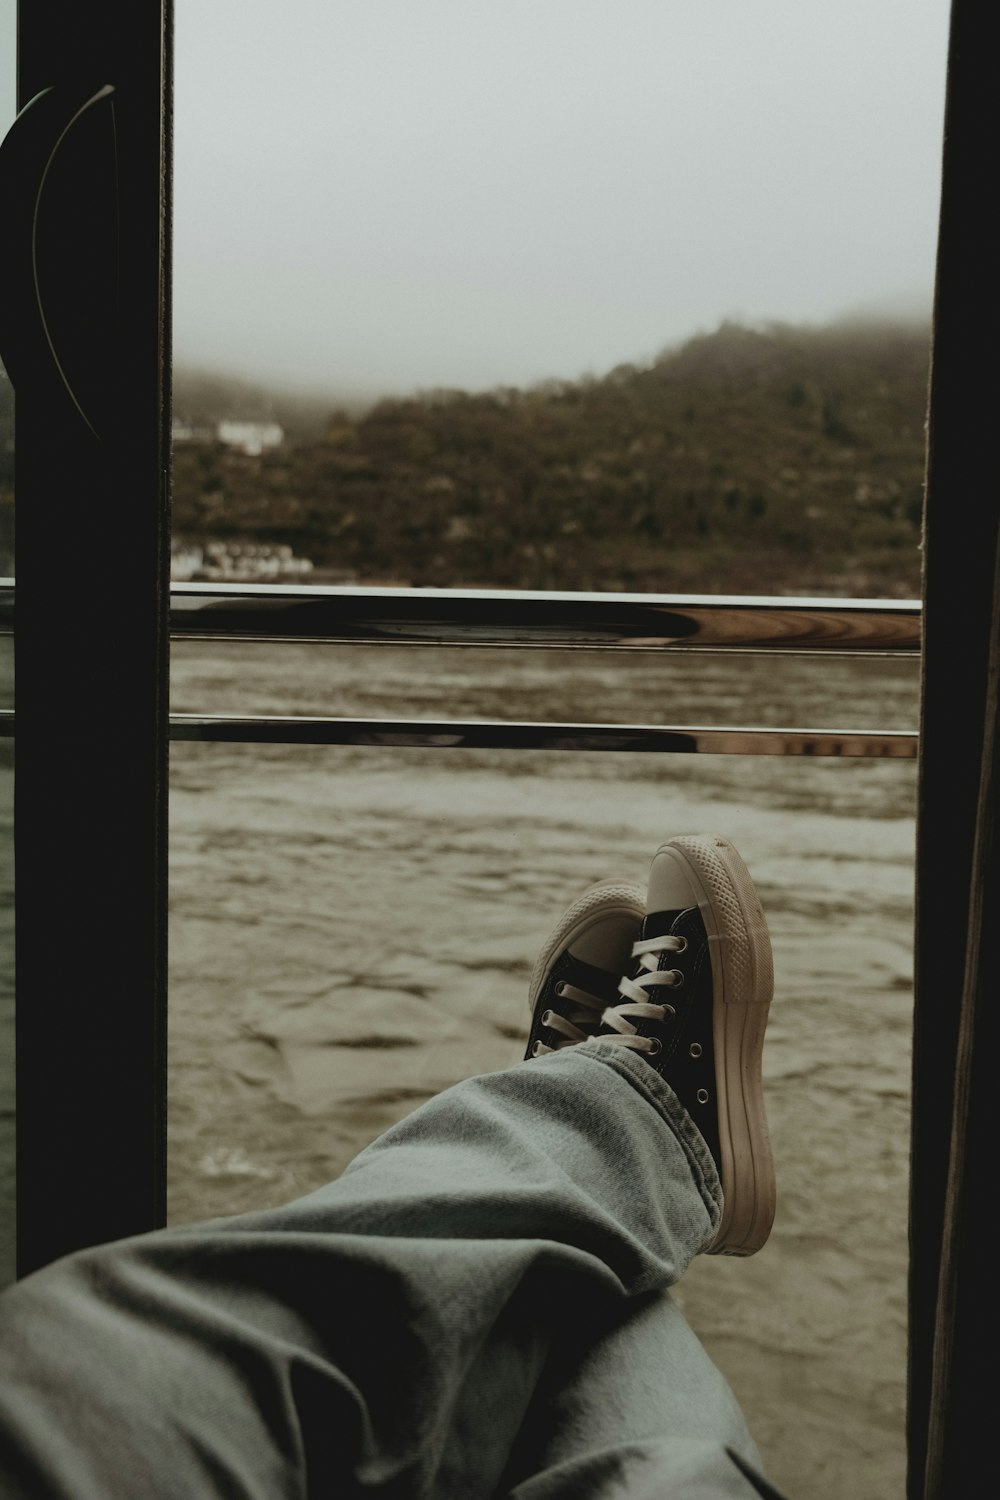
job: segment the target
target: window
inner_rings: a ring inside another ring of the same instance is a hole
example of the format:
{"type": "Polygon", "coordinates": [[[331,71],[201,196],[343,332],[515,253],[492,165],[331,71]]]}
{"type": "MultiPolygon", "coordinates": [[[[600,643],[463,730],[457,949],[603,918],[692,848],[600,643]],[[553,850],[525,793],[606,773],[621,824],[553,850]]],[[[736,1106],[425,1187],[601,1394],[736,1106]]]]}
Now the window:
{"type": "MultiPolygon", "coordinates": [[[[945,7],[928,17],[939,51],[907,50],[904,96],[920,108],[894,116],[875,87],[897,66],[902,11],[834,16],[806,63],[800,10],[774,5],[763,32],[781,67],[755,76],[738,44],[758,19],[685,15],[705,94],[670,132],[672,67],[666,44],[649,52],[660,86],[632,92],[642,103],[633,116],[608,106],[607,79],[628,45],[619,38],[611,61],[569,41],[555,8],[510,8],[488,21],[501,103],[516,99],[515,157],[492,200],[483,188],[491,72],[468,10],[446,6],[365,13],[340,10],[308,24],[338,29],[318,46],[316,30],[289,111],[300,150],[281,149],[281,109],[259,109],[270,96],[276,56],[297,47],[293,29],[267,50],[268,91],[253,88],[264,52],[242,9],[211,14],[211,36],[181,9],[178,24],[178,355],[241,359],[249,385],[179,379],[178,540],[210,585],[304,560],[312,578],[347,583],[796,593],[913,593],[925,352],[922,333],[867,349],[870,404],[849,383],[864,334],[825,335],[838,374],[828,389],[800,368],[770,392],[791,432],[795,459],[776,471],[753,444],[761,410],[741,402],[770,359],[804,360],[825,336],[766,325],[849,312],[880,291],[863,281],[883,252],[889,218],[917,214],[907,237],[924,245],[926,314],[943,82],[945,7]],[[532,268],[554,200],[566,234],[539,302],[581,339],[621,315],[621,343],[608,356],[577,345],[555,364],[555,325],[548,326],[544,362],[523,375],[404,373],[402,398],[366,416],[356,389],[331,390],[324,406],[287,396],[308,362],[289,354],[278,329],[294,322],[287,287],[308,285],[312,308],[305,348],[324,372],[346,348],[364,397],[378,393],[378,350],[404,348],[416,360],[448,315],[460,323],[470,359],[490,322],[475,268],[503,257],[468,253],[484,223],[509,256],[494,309],[522,332],[532,268]],[[664,301],[652,305],[634,295],[659,227],[652,223],[656,174],[641,170],[636,130],[670,160],[671,237],[662,248],[664,301]],[[780,301],[784,255],[811,269],[839,219],[858,228],[820,303],[780,301]],[[734,277],[756,246],[769,247],[775,279],[768,293],[725,281],[731,299],[702,309],[688,295],[699,255],[734,277]],[[698,173],[692,119],[744,153],[743,196],[698,173]],[[851,140],[881,146],[892,211],[870,225],[857,192],[851,140]],[[701,384],[692,400],[608,437],[625,397],[674,380],[701,384]],[[888,461],[879,360],[909,360],[912,416],[884,415],[897,447],[888,461]],[[825,131],[796,177],[782,151],[810,115],[812,89],[824,63],[825,131]],[[573,155],[588,151],[594,185],[572,203],[566,190],[545,198],[539,180],[571,181],[573,155]],[[664,535],[658,481],[683,469],[674,534],[664,535]],[[584,543],[602,515],[616,516],[615,542],[581,570],[584,543]],[[564,42],[573,109],[560,110],[550,55],[564,42]],[[196,127],[198,69],[212,74],[212,125],[196,127]],[[217,62],[223,43],[247,100],[218,91],[217,62]],[[710,329],[678,365],[657,357],[669,340],[710,329]],[[312,101],[331,99],[338,126],[324,138],[312,101]],[[893,171],[890,144],[911,131],[906,170],[893,171]],[[361,322],[368,280],[383,292],[367,330],[361,322]],[[378,56],[384,90],[357,67],[358,56],[378,56]],[[389,94],[408,101],[405,128],[383,108],[389,94]],[[407,50],[408,24],[422,28],[421,69],[407,50]],[[267,446],[263,434],[307,424],[293,440],[267,446]],[[748,133],[759,117],[770,147],[754,154],[748,133]],[[416,385],[474,390],[406,399],[416,385]],[[226,296],[256,316],[225,324],[226,296]],[[428,78],[453,46],[447,88],[428,78]],[[262,189],[271,160],[282,166],[274,198],[262,189]],[[689,323],[664,328],[665,310],[682,305],[689,323]],[[587,451],[564,449],[566,431],[586,433],[587,451]],[[668,464],[652,440],[670,420],[668,464]],[[755,535],[792,558],[784,572],[755,535]],[[460,206],[447,197],[455,177],[469,190],[460,206]],[[241,422],[243,442],[228,441],[222,421],[241,422]],[[424,110],[448,149],[421,133],[424,110]],[[844,540],[864,534],[864,567],[844,540]],[[261,493],[282,513],[279,537],[261,493]]],[[[749,1275],[707,1262],[689,1279],[686,1307],[739,1395],[790,1467],[765,1456],[780,1484],[805,1495],[834,1446],[841,1476],[855,1494],[863,1455],[874,1496],[899,1486],[903,1459],[906,1129],[910,1003],[913,763],[885,761],[469,750],[439,753],[386,746],[174,745],[172,1211],[180,1219],[303,1191],[342,1165],[364,1140],[456,1076],[517,1057],[524,1021],[521,990],[547,919],[578,884],[620,870],[637,875],[660,839],[682,827],[727,825],[770,899],[780,978],[765,1064],[788,1213],[738,1315],[719,1320],[719,1294],[749,1275]],[[864,1141],[886,1218],[876,1236],[859,1216],[850,1142],[864,1141]],[[788,1364],[823,1362],[816,1405],[784,1402],[788,1364]],[[861,1046],[873,1061],[861,1099],[843,1085],[861,1046]],[[383,911],[399,941],[372,943],[383,911]]],[[[915,725],[913,661],[216,643],[174,644],[174,712],[893,728],[915,725]]],[[[620,30],[634,41],[651,14],[637,4],[620,30]]],[[[657,6],[656,37],[677,14],[657,6]]]]}
{"type": "MultiPolygon", "coordinates": [[[[14,1234],[15,1183],[14,1178],[14,1082],[13,813],[13,743],[3,738],[0,742],[0,1287],[14,1277],[14,1234]]],[[[13,391],[0,360],[0,576],[13,575],[13,391]]],[[[8,0],[0,4],[0,140],[6,132],[15,115],[15,6],[8,0]]],[[[13,656],[11,636],[0,635],[0,709],[13,708],[13,656]]]]}

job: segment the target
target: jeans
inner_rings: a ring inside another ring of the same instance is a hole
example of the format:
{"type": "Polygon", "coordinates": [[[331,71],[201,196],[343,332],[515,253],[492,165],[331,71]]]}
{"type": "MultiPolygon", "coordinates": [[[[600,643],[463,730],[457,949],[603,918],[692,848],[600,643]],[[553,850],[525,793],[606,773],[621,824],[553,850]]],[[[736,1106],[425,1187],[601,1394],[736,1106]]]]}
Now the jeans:
{"type": "Polygon", "coordinates": [[[0,1495],[95,1500],[123,1497],[430,1497],[586,1500],[590,1497],[742,1497],[777,1494],[759,1474],[759,1459],[734,1398],[668,1293],[719,1222],[721,1192],[712,1156],[673,1092],[640,1057],[607,1041],[592,1041],[459,1085],[430,1101],[363,1151],[337,1182],[283,1207],[149,1234],[80,1252],[26,1279],[0,1298],[0,1495]]]}

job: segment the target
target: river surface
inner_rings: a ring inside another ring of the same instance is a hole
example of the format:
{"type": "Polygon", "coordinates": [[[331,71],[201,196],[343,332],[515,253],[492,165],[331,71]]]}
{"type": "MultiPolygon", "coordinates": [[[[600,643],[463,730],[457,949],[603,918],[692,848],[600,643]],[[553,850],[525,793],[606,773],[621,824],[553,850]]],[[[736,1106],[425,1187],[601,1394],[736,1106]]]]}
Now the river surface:
{"type": "MultiPolygon", "coordinates": [[[[676,832],[725,832],[743,852],[761,892],[775,947],[776,985],[764,1065],[779,1184],[779,1214],[767,1248],[751,1261],[699,1258],[677,1291],[687,1315],[738,1393],[774,1481],[802,1500],[879,1500],[902,1491],[904,1465],[905,1285],[915,767],[912,762],[542,751],[255,747],[179,743],[172,748],[170,1154],[171,1216],[175,1222],[282,1201],[336,1176],[361,1146],[432,1094],[464,1076],[519,1060],[527,1027],[526,986],[535,952],[565,905],[590,882],[615,875],[642,881],[656,845],[676,832]]],[[[503,717],[898,729],[916,724],[916,672],[911,662],[569,653],[185,643],[174,650],[174,710],[503,717]]]]}
{"type": "MultiPolygon", "coordinates": [[[[737,1393],[774,1481],[800,1500],[880,1500],[903,1491],[906,1236],[915,763],[653,754],[174,744],[171,775],[170,1212],[173,1223],[280,1202],[335,1177],[364,1143],[454,1080],[519,1060],[527,1027],[526,987],[535,952],[565,905],[592,881],[617,875],[642,882],[657,844],[677,832],[721,832],[735,839],[758,884],[772,932],[777,983],[763,1067],[779,1183],[778,1219],[766,1249],[748,1261],[699,1257],[675,1294],[737,1393]]],[[[912,728],[917,717],[914,663],[575,652],[180,643],[172,656],[175,711],[304,713],[870,728],[912,728]]],[[[9,1108],[10,1078],[0,1077],[0,1113],[9,1108]]]]}

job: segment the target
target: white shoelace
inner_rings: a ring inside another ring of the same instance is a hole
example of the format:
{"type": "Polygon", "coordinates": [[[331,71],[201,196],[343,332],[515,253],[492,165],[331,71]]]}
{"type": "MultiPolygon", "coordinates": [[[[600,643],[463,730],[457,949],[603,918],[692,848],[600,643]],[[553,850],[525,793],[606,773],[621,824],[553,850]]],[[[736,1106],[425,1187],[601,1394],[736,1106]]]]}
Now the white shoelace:
{"type": "Polygon", "coordinates": [[[660,987],[676,988],[684,983],[684,975],[678,969],[658,970],[660,955],[666,952],[683,952],[687,946],[686,938],[669,935],[663,936],[639,941],[633,945],[632,956],[640,960],[640,973],[634,978],[623,976],[619,984],[620,995],[629,997],[625,1003],[620,1003],[606,1009],[601,1018],[603,1026],[611,1028],[614,1033],[603,1039],[652,1055],[661,1052],[662,1044],[657,1038],[639,1036],[633,1020],[651,1019],[660,1023],[677,1012],[668,1002],[656,1003],[650,999],[650,991],[660,987]]]}
{"type": "Polygon", "coordinates": [[[555,988],[556,995],[584,1008],[565,1017],[552,1010],[546,1010],[541,1017],[541,1024],[546,1028],[559,1034],[562,1039],[551,1046],[536,1040],[531,1054],[537,1057],[586,1040],[595,1034],[600,1024],[605,1001],[565,981],[560,981],[555,988]]]}
{"type": "Polygon", "coordinates": [[[541,1023],[545,1028],[558,1034],[561,1039],[549,1046],[539,1040],[533,1046],[532,1055],[536,1057],[582,1042],[595,1035],[601,1024],[610,1026],[615,1034],[603,1039],[654,1055],[662,1049],[658,1039],[639,1036],[630,1018],[662,1021],[676,1012],[669,1003],[658,1004],[650,1001],[649,990],[659,987],[679,987],[683,982],[683,975],[676,969],[658,971],[659,956],[665,952],[683,952],[687,946],[686,938],[665,935],[660,937],[637,941],[632,948],[632,957],[640,959],[640,972],[634,979],[623,975],[619,982],[619,995],[628,997],[626,1002],[606,1008],[603,1000],[565,981],[557,983],[555,993],[584,1008],[564,1017],[550,1009],[542,1013],[541,1023]]]}

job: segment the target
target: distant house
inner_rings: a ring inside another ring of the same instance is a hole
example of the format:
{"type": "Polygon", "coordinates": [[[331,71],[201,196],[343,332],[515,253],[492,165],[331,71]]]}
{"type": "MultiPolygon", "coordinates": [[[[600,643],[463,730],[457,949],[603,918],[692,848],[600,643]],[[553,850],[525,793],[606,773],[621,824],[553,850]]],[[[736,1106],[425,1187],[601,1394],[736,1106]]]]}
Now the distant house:
{"type": "Polygon", "coordinates": [[[284,442],[284,432],[280,425],[272,421],[250,421],[224,420],[217,423],[216,434],[219,441],[228,446],[238,449],[248,456],[260,456],[265,449],[278,447],[284,442]]]}
{"type": "Polygon", "coordinates": [[[311,559],[295,556],[291,545],[208,539],[201,546],[176,537],[171,542],[171,581],[220,581],[229,582],[300,578],[313,571],[311,559]]]}

